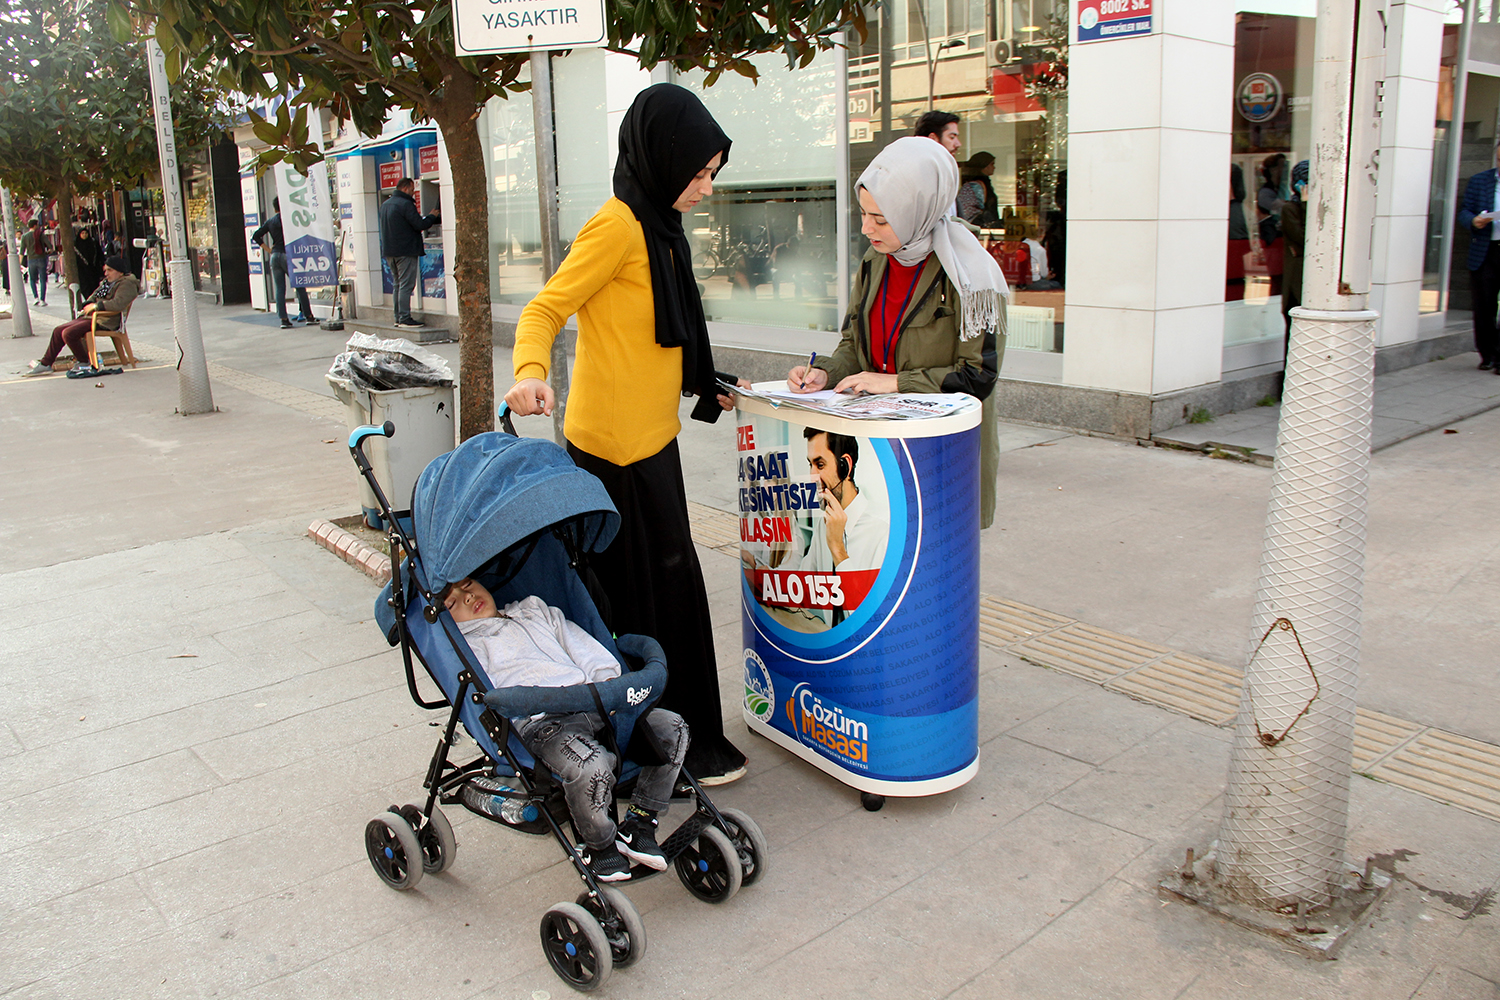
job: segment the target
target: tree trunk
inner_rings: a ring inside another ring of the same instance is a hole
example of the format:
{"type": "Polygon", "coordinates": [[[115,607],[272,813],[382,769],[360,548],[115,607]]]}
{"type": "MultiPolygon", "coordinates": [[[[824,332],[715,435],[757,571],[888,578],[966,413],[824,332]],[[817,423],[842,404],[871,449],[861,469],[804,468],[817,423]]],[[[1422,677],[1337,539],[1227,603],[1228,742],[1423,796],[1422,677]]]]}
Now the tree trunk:
{"type": "Polygon", "coordinates": [[[58,249],[59,258],[63,266],[64,284],[68,290],[72,301],[72,285],[78,283],[78,270],[73,238],[72,220],[73,186],[72,178],[65,175],[59,178],[56,190],[58,249]]]}
{"type": "Polygon", "coordinates": [[[450,77],[444,101],[433,109],[433,115],[442,133],[450,161],[454,205],[447,207],[456,220],[453,272],[459,298],[460,358],[459,366],[460,441],[495,428],[495,389],[493,367],[493,332],[488,261],[488,181],[483,147],[479,138],[472,80],[465,80],[457,72],[450,77]]]}

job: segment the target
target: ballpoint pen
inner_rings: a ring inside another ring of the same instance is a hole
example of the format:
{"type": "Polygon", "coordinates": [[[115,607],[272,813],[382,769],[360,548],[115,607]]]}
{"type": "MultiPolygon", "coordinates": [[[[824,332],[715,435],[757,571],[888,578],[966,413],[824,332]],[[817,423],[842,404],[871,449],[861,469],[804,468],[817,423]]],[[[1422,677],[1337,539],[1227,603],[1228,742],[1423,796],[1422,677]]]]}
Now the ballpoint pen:
{"type": "Polygon", "coordinates": [[[802,378],[801,388],[805,388],[807,380],[817,356],[815,350],[812,350],[802,378]]]}

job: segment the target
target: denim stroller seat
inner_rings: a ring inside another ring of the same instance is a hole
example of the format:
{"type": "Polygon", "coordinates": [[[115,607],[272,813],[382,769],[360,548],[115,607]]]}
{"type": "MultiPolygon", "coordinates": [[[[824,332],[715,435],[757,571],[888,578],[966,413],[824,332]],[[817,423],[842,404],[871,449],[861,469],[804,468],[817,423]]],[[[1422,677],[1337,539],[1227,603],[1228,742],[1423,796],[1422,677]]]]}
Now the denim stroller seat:
{"type": "MultiPolygon", "coordinates": [[[[458,803],[472,778],[504,779],[502,815],[472,810],[486,819],[520,832],[553,836],[586,886],[575,902],[549,908],[540,924],[544,951],[557,974],[578,990],[601,987],[613,968],[633,964],[644,952],[647,937],[639,914],[619,887],[599,884],[580,855],[578,834],[553,773],[538,765],[512,730],[511,720],[542,713],[594,712],[608,721],[598,738],[618,761],[616,797],[626,793],[640,765],[663,762],[648,727],[636,724],[659,700],[667,682],[667,666],[658,642],[648,636],[612,636],[591,593],[587,557],[606,548],[619,527],[619,516],[599,480],[576,466],[553,442],[494,432],[478,435],[429,463],[413,490],[411,512],[393,512],[362,449],[367,437],[396,433],[390,424],[357,428],[350,436],[351,455],[371,486],[386,522],[395,573],[376,601],[375,620],[392,645],[401,647],[409,694],[420,707],[448,709],[448,720],[424,778],[425,804],[393,805],[366,824],[365,843],[372,867],[389,886],[405,890],[452,865],[457,846],[451,825],[438,806],[458,803]],[[494,688],[442,601],[451,585],[471,576],[491,591],[497,607],[534,595],[588,632],[621,663],[621,677],[586,686],[494,688]],[[450,760],[461,724],[481,752],[465,764],[450,760]],[[425,700],[418,689],[414,658],[443,693],[441,699],[425,700]]],[[[684,768],[672,804],[691,811],[660,846],[685,887],[700,900],[722,903],[765,872],[766,844],[757,824],[735,809],[718,809],[684,768]]],[[[632,881],[657,873],[639,864],[631,870],[632,881]]]]}

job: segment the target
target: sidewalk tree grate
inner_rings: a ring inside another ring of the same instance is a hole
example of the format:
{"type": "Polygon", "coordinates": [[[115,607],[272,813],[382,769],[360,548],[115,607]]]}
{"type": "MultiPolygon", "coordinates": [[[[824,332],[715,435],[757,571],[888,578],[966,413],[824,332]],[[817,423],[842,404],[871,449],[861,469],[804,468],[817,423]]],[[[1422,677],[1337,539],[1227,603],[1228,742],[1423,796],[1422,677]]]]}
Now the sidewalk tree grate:
{"type": "Polygon", "coordinates": [[[1156,661],[1105,683],[1105,687],[1144,701],[1165,707],[1217,726],[1223,726],[1233,721],[1238,710],[1243,677],[1240,671],[1185,653],[1173,652],[1156,661]]]}

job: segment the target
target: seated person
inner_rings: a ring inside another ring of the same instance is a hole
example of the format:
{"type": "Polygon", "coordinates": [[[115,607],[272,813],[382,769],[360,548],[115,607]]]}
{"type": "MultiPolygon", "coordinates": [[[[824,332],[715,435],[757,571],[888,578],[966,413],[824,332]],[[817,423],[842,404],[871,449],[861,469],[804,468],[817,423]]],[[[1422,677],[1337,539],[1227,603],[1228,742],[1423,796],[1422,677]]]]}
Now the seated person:
{"type": "Polygon", "coordinates": [[[79,367],[83,370],[91,366],[87,351],[87,337],[93,323],[91,315],[95,310],[118,314],[99,318],[98,325],[99,330],[120,330],[122,316],[140,292],[139,281],[129,271],[129,263],[123,256],[112,256],[104,264],[104,282],[100,284],[80,311],[80,318],[55,327],[46,353],[25,372],[28,377],[51,373],[55,362],[65,346],[71,351],[79,367]]]}
{"type": "MultiPolygon", "coordinates": [[[[627,814],[618,826],[608,817],[614,789],[614,758],[594,737],[606,724],[597,713],[543,714],[513,721],[518,737],[537,760],[560,777],[568,806],[582,841],[581,857],[600,882],[624,881],[630,877],[627,859],[663,871],[668,863],[655,838],[658,811],[666,808],[688,746],[687,726],[678,714],[658,707],[642,716],[669,757],[669,764],[642,767],[627,814]]],[[[622,674],[615,657],[587,632],[533,595],[498,609],[487,589],[476,580],[466,579],[451,586],[444,602],[494,687],[531,686],[558,687],[609,680],[622,674]]],[[[500,785],[490,779],[475,778],[464,788],[465,805],[494,816],[499,806],[492,794],[500,785]]]]}

